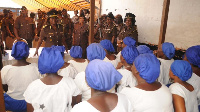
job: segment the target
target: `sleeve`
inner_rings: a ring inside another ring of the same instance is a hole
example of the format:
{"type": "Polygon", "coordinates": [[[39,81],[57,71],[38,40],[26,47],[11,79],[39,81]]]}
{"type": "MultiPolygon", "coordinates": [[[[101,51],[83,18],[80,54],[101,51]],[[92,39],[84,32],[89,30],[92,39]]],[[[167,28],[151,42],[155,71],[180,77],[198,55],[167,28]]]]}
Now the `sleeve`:
{"type": "Polygon", "coordinates": [[[6,65],[8,66],[3,67],[1,71],[1,76],[2,84],[7,84],[7,82],[6,78],[8,75],[7,74],[11,66],[10,65],[6,65]]]}
{"type": "Polygon", "coordinates": [[[116,39],[117,36],[117,29],[115,25],[113,28],[112,36],[115,36],[116,39]]]}
{"type": "MultiPolygon", "coordinates": [[[[35,96],[34,93],[36,92],[35,89],[36,91],[35,87],[37,86],[37,82],[36,84],[34,80],[33,82],[29,84],[29,85],[25,91],[23,95],[25,99],[25,100],[27,103],[31,103],[32,105],[32,100],[33,100],[35,96]]],[[[36,79],[36,81],[37,81],[37,80],[36,79]]],[[[38,92],[38,89],[37,90],[38,92]]]]}
{"type": "Polygon", "coordinates": [[[173,94],[179,95],[180,96],[184,98],[185,94],[184,96],[184,92],[183,89],[179,86],[181,85],[179,85],[175,83],[173,84],[169,87],[170,92],[173,94]]]}
{"type": "Polygon", "coordinates": [[[45,32],[43,27],[40,33],[40,37],[43,41],[45,37],[45,32]]]}
{"type": "Polygon", "coordinates": [[[75,83],[81,92],[85,91],[83,89],[83,83],[85,82],[82,82],[86,80],[82,79],[81,74],[82,76],[82,72],[81,72],[79,73],[78,73],[74,80],[75,83]]]}
{"type": "Polygon", "coordinates": [[[74,68],[72,64],[70,64],[69,67],[69,76],[74,79],[78,73],[76,69],[74,68]]]}
{"type": "Polygon", "coordinates": [[[71,86],[73,90],[72,96],[76,96],[81,94],[81,92],[79,88],[77,86],[72,78],[69,78],[71,82],[71,86]]]}
{"type": "Polygon", "coordinates": [[[14,26],[16,29],[19,29],[20,26],[19,21],[19,17],[17,17],[15,21],[14,26]]]}

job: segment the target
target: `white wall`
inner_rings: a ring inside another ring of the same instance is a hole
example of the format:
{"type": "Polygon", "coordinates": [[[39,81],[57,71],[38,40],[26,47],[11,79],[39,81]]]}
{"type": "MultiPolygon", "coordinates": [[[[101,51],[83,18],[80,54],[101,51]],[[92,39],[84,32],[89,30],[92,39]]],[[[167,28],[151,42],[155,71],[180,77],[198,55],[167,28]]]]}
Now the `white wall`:
{"type": "MultiPolygon", "coordinates": [[[[136,23],[138,27],[139,38],[139,42],[146,43],[158,44],[160,29],[161,20],[163,4],[163,0],[102,0],[102,14],[106,14],[109,12],[113,12],[114,15],[119,14],[120,14],[124,17],[126,13],[130,12],[135,14],[136,16],[136,23]]],[[[200,0],[171,0],[169,12],[168,23],[165,42],[173,42],[176,47],[186,49],[191,46],[194,45],[200,45],[200,0]]]]}

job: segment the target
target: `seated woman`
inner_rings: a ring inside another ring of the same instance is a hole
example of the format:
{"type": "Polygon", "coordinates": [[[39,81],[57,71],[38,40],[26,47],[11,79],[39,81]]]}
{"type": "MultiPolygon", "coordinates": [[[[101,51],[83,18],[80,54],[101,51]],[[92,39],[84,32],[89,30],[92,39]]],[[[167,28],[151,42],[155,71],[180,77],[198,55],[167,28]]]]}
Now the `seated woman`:
{"type": "MultiPolygon", "coordinates": [[[[198,100],[198,104],[199,106],[200,107],[200,45],[196,46],[193,46],[187,49],[183,60],[188,61],[192,67],[193,72],[192,76],[187,82],[193,86],[197,94],[198,100]]],[[[200,111],[200,109],[199,107],[199,109],[200,111]]]]}
{"type": "Polygon", "coordinates": [[[119,86],[117,91],[119,92],[124,87],[135,87],[133,86],[137,85],[137,83],[135,77],[132,76],[131,68],[133,63],[135,59],[139,54],[136,48],[137,47],[131,46],[126,46],[121,52],[121,64],[118,64],[118,68],[117,66],[118,72],[120,72],[121,73],[123,77],[122,78],[120,82],[119,81],[119,86]],[[124,68],[121,67],[124,66],[124,68]]]}
{"type": "Polygon", "coordinates": [[[155,55],[148,53],[144,54],[140,54],[135,60],[132,67],[132,72],[136,79],[137,79],[138,85],[134,87],[130,88],[127,87],[122,89],[121,93],[125,94],[131,102],[133,110],[133,112],[173,112],[172,96],[168,88],[164,85],[159,82],[156,81],[157,77],[158,78],[160,70],[160,63],[158,59],[157,59],[155,55]]]}
{"type": "Polygon", "coordinates": [[[177,60],[172,63],[169,75],[170,77],[174,82],[175,83],[171,84],[169,88],[171,92],[173,97],[173,101],[174,107],[175,112],[198,112],[197,95],[195,91],[194,90],[193,86],[186,82],[187,80],[191,78],[192,74],[192,69],[190,64],[186,61],[181,60],[177,60]]]}
{"type": "Polygon", "coordinates": [[[26,111],[26,103],[23,95],[29,84],[33,81],[40,78],[40,75],[37,66],[38,65],[34,63],[30,63],[26,61],[29,55],[29,49],[28,45],[24,42],[19,41],[15,43],[12,48],[11,56],[15,58],[16,62],[14,64],[5,66],[2,68],[1,73],[2,82],[4,89],[5,92],[4,97],[5,102],[6,110],[13,111],[26,111]]]}
{"type": "Polygon", "coordinates": [[[148,46],[144,45],[140,45],[136,47],[139,53],[140,54],[149,53],[153,53],[153,52],[148,46]]]}
{"type": "Polygon", "coordinates": [[[157,56],[161,64],[160,67],[160,74],[158,80],[160,82],[166,85],[169,84],[170,84],[169,76],[169,72],[171,64],[175,61],[174,60],[173,58],[175,54],[175,49],[173,44],[168,42],[166,42],[162,44],[162,47],[158,48],[157,56]]]}
{"type": "Polygon", "coordinates": [[[117,71],[111,63],[107,62],[97,59],[95,59],[89,63],[86,69],[86,74],[85,78],[87,82],[87,83],[91,88],[91,97],[89,100],[85,101],[82,102],[74,106],[71,112],[132,112],[131,104],[129,100],[127,99],[125,95],[121,94],[117,94],[111,93],[106,92],[106,91],[111,89],[114,85],[120,81],[122,77],[120,73],[118,72],[117,71]]]}
{"type": "Polygon", "coordinates": [[[118,63],[117,64],[116,57],[114,54],[111,53],[115,52],[115,50],[113,46],[113,45],[110,40],[106,39],[105,39],[101,41],[100,42],[100,43],[104,49],[106,53],[106,57],[105,57],[104,61],[112,63],[114,67],[116,67],[118,63]]]}
{"type": "Polygon", "coordinates": [[[64,64],[64,61],[60,52],[60,51],[53,48],[43,48],[43,49],[39,57],[38,63],[38,67],[41,74],[46,74],[44,78],[38,79],[32,82],[28,87],[24,94],[25,99],[27,103],[27,111],[35,111],[56,112],[69,112],[73,105],[76,103],[80,102],[81,98],[80,91],[77,87],[72,78],[68,77],[63,77],[58,75],[57,72],[64,64]]]}
{"type": "MultiPolygon", "coordinates": [[[[74,68],[72,64],[65,62],[63,66],[59,69],[57,73],[59,74],[57,75],[68,77],[72,77],[70,78],[74,79],[78,73],[76,69],[74,68]]],[[[64,46],[54,46],[53,44],[52,48],[55,49],[59,50],[60,51],[63,58],[64,58],[64,54],[65,48],[64,46]]]]}
{"type": "MultiPolygon", "coordinates": [[[[136,44],[136,40],[135,40],[131,37],[125,37],[123,40],[122,48],[126,47],[127,46],[135,46],[136,44]]],[[[117,57],[117,61],[120,62],[121,51],[116,55],[117,57]]]]}
{"type": "Polygon", "coordinates": [[[70,50],[70,55],[72,58],[72,60],[69,60],[68,63],[70,63],[74,66],[78,73],[83,72],[81,71],[85,71],[86,67],[88,64],[88,63],[87,59],[83,59],[82,56],[82,48],[79,46],[72,46],[70,50]]]}
{"type": "MultiPolygon", "coordinates": [[[[82,94],[82,101],[85,101],[91,98],[91,89],[87,84],[85,80],[85,71],[78,73],[74,80],[79,89],[81,90],[82,94]]],[[[90,62],[91,61],[95,59],[98,59],[103,60],[105,58],[106,54],[105,50],[104,49],[100,44],[96,43],[94,43],[90,44],[87,48],[87,58],[90,62]]]]}

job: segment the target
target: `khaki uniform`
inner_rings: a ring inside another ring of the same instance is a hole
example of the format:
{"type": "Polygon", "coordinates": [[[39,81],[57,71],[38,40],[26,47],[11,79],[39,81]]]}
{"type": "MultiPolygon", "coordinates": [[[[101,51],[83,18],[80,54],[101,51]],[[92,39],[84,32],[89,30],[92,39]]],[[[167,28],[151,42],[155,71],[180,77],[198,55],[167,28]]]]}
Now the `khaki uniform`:
{"type": "Polygon", "coordinates": [[[74,37],[74,41],[73,45],[77,46],[81,46],[83,50],[83,58],[86,58],[86,49],[88,45],[88,41],[89,31],[89,26],[86,24],[85,24],[82,26],[78,23],[74,25],[74,30],[73,31],[74,35],[73,39],[74,37]]]}
{"type": "MultiPolygon", "coordinates": [[[[6,27],[7,25],[9,29],[11,34],[14,35],[15,35],[14,32],[14,19],[12,18],[7,18],[6,23],[6,27]]],[[[7,34],[10,36],[9,32],[7,30],[7,34]]]]}
{"type": "Polygon", "coordinates": [[[32,41],[34,38],[35,34],[34,32],[36,27],[34,22],[31,18],[27,17],[23,17],[21,16],[20,18],[20,16],[16,18],[14,26],[18,31],[18,36],[21,38],[25,39],[28,43],[29,47],[32,47],[32,41]]]}
{"type": "Polygon", "coordinates": [[[64,35],[66,43],[67,43],[68,49],[70,49],[72,45],[72,38],[73,24],[70,18],[64,18],[63,16],[61,23],[63,25],[64,29],[64,35]]]}
{"type": "Polygon", "coordinates": [[[7,18],[4,17],[2,20],[1,28],[3,39],[4,42],[5,40],[8,35],[6,29],[6,22],[7,18]]]}
{"type": "Polygon", "coordinates": [[[45,47],[51,47],[53,45],[58,46],[56,45],[61,46],[63,45],[62,39],[63,41],[64,36],[63,31],[63,26],[59,24],[57,26],[57,31],[56,31],[52,28],[53,27],[49,25],[45,25],[42,29],[40,34],[40,38],[46,42],[45,45],[45,47]]]}
{"type": "Polygon", "coordinates": [[[137,26],[136,25],[128,29],[126,26],[124,26],[118,36],[119,40],[123,40],[125,37],[129,36],[133,38],[134,38],[137,42],[138,38],[137,26]]]}
{"type": "Polygon", "coordinates": [[[103,31],[103,39],[107,39],[111,41],[112,43],[112,38],[114,35],[115,38],[113,44],[113,45],[116,51],[117,47],[117,29],[115,25],[114,24],[110,26],[107,26],[109,25],[104,26],[103,31]]]}
{"type": "Polygon", "coordinates": [[[117,29],[115,25],[114,24],[110,26],[107,26],[109,25],[104,26],[103,31],[103,39],[107,39],[111,41],[112,41],[112,37],[115,36],[116,39],[117,33],[117,29]]]}
{"type": "Polygon", "coordinates": [[[39,38],[40,34],[40,33],[43,26],[45,22],[45,19],[43,18],[39,18],[37,21],[37,33],[39,38]]]}

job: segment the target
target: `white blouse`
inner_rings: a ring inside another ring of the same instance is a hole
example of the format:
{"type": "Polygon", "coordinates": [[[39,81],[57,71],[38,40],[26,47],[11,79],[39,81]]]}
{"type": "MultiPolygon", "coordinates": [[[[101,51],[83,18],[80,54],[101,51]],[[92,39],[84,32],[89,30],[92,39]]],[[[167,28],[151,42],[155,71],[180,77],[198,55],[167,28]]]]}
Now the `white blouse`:
{"type": "Polygon", "coordinates": [[[71,106],[72,100],[72,96],[76,96],[80,94],[81,94],[79,89],[77,87],[72,78],[68,77],[63,77],[60,82],[54,85],[47,85],[43,83],[40,79],[36,80],[30,84],[24,94],[25,100],[26,102],[31,103],[34,109],[34,112],[69,112],[72,107],[71,106]]]}

